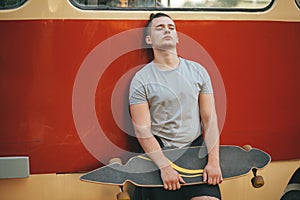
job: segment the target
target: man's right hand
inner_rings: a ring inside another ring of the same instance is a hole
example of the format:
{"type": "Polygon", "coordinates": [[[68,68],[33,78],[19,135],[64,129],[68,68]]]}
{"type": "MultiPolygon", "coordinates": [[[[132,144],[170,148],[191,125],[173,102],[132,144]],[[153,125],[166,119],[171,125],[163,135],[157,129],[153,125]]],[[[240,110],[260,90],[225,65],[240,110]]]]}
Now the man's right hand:
{"type": "Polygon", "coordinates": [[[161,173],[161,177],[164,184],[164,189],[169,190],[177,190],[181,188],[181,183],[184,184],[185,182],[182,177],[178,174],[178,172],[173,169],[170,165],[167,166],[160,169],[161,173]]]}

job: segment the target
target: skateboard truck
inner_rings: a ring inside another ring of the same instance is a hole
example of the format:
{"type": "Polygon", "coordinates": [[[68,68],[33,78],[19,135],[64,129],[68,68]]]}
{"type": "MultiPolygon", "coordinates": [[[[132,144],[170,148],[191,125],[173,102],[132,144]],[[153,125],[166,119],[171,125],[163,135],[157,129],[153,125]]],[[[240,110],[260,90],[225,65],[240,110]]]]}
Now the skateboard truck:
{"type": "MultiPolygon", "coordinates": [[[[252,186],[255,188],[259,188],[263,186],[264,184],[264,180],[262,176],[258,176],[257,174],[257,170],[258,169],[254,168],[252,170],[254,176],[251,180],[252,186]]],[[[251,152],[252,146],[250,145],[244,145],[242,148],[245,150],[249,152],[250,150],[251,152]]]]}
{"type": "Polygon", "coordinates": [[[123,190],[123,186],[120,186],[120,191],[117,195],[117,200],[130,200],[130,196],[128,192],[126,192],[123,190]]]}
{"type": "Polygon", "coordinates": [[[254,168],[252,170],[254,176],[251,180],[252,186],[255,188],[259,188],[263,186],[264,184],[264,180],[262,176],[257,175],[257,170],[258,169],[254,168]]]}

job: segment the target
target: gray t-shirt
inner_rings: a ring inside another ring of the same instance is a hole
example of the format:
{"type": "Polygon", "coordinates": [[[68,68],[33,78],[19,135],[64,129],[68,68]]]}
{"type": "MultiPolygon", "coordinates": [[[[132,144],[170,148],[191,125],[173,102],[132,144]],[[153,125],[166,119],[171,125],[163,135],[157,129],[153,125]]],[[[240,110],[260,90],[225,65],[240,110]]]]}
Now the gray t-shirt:
{"type": "Polygon", "coordinates": [[[210,77],[204,67],[195,62],[180,58],[180,63],[178,67],[172,70],[161,71],[153,62],[149,63],[136,73],[132,80],[129,93],[129,101],[130,105],[135,104],[148,103],[151,116],[151,130],[153,134],[161,138],[162,141],[165,146],[169,146],[182,147],[187,145],[197,138],[201,133],[199,106],[199,94],[209,94],[213,93],[210,77]]]}

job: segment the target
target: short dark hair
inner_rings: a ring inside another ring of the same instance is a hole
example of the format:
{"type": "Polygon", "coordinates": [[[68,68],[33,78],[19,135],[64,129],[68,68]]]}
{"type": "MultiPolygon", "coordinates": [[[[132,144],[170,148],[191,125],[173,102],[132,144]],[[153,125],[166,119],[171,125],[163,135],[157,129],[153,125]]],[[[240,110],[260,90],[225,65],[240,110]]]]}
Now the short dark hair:
{"type": "Polygon", "coordinates": [[[149,36],[149,27],[150,27],[153,20],[153,19],[161,17],[167,17],[173,20],[170,16],[164,13],[160,12],[155,14],[153,13],[151,13],[149,17],[149,19],[146,24],[145,27],[144,34],[145,38],[148,34],[149,36]]]}

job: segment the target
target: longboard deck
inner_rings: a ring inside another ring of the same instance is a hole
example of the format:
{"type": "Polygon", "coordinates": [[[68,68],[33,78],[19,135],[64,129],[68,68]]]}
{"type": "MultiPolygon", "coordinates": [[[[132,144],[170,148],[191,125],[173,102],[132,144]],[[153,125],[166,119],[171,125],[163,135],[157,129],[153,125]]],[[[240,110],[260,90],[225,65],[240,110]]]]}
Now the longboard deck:
{"type": "MultiPolygon", "coordinates": [[[[123,186],[127,181],[137,186],[150,187],[164,187],[160,177],[160,173],[157,167],[145,153],[132,158],[124,165],[117,163],[113,163],[103,167],[99,168],[81,176],[80,180],[95,183],[123,186]]],[[[264,168],[271,160],[270,155],[258,149],[252,148],[249,152],[240,147],[236,146],[220,146],[220,161],[223,179],[233,178],[248,174],[253,168],[258,169],[264,168]]],[[[202,146],[197,147],[193,147],[165,150],[163,152],[170,162],[171,166],[182,176],[186,183],[183,185],[203,184],[203,170],[207,162],[207,156],[206,148],[202,146]]]]}

